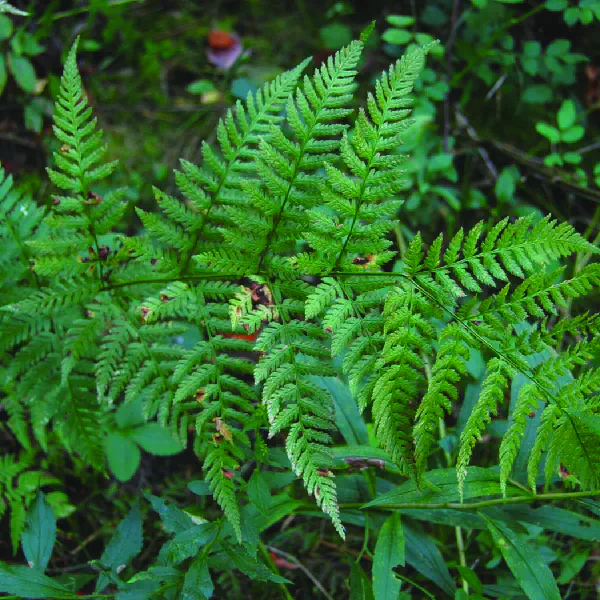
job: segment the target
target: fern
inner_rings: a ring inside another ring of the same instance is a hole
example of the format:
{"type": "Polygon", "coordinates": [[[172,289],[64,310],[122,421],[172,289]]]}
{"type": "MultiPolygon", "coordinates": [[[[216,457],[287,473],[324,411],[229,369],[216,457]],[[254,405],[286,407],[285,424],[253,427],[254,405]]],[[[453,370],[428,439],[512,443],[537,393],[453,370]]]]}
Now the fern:
{"type": "Polygon", "coordinates": [[[97,469],[104,470],[104,443],[115,426],[114,410],[141,404],[144,421],[155,420],[195,450],[211,492],[239,542],[247,544],[252,517],[240,505],[240,490],[247,489],[244,466],[267,457],[261,430],[268,428],[270,443],[284,447],[294,472],[343,537],[330,449],[337,439],[334,403],[329,391],[315,383],[315,376],[344,376],[359,407],[372,422],[376,440],[395,464],[395,471],[424,486],[441,425],[460,403],[471,357],[479,352],[487,364],[479,397],[459,438],[456,467],[461,495],[476,446],[493,417],[500,412],[516,373],[525,376],[499,449],[500,482],[505,494],[530,416],[541,410],[540,423],[528,459],[528,482],[535,492],[544,458],[546,486],[559,474],[584,489],[600,485],[597,461],[599,371],[589,366],[598,346],[599,317],[582,312],[565,319],[565,313],[600,284],[598,263],[591,263],[571,273],[555,264],[576,253],[597,254],[597,249],[568,224],[531,217],[462,229],[447,241],[441,234],[428,245],[417,232],[402,256],[397,257],[389,234],[402,216],[402,156],[396,151],[411,123],[412,90],[422,71],[429,48],[413,48],[377,80],[364,108],[354,111],[355,80],[364,43],[356,40],[300,81],[308,60],[227,111],[217,127],[217,145],[204,144],[200,166],[182,160],[174,179],[183,200],[154,188],[158,211],[137,210],[145,231],[133,237],[115,233],[126,208],[121,190],[111,190],[105,180],[115,169],[91,113],[76,66],[76,42],[67,58],[55,111],[55,133],[62,146],[47,174],[60,192],[42,209],[13,189],[12,180],[0,172],[0,239],[7,250],[0,262],[1,373],[9,426],[23,447],[47,449],[50,434],[97,469]]]}

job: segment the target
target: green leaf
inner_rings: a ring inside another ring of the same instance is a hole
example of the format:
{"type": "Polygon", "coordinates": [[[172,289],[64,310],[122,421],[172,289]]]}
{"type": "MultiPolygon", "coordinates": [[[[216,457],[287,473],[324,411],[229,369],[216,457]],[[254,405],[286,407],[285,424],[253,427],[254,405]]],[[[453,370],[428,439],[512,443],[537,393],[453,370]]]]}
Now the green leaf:
{"type": "Polygon", "coordinates": [[[137,469],[141,458],[141,454],[137,445],[130,439],[118,432],[113,431],[108,434],[106,442],[106,451],[109,467],[115,476],[121,481],[128,481],[133,476],[137,469]]]}
{"type": "Polygon", "coordinates": [[[390,15],[385,18],[389,24],[395,27],[402,28],[408,27],[414,24],[415,20],[413,16],[395,15],[390,15]]]}
{"type": "Polygon", "coordinates": [[[357,562],[353,561],[351,562],[350,581],[350,596],[349,600],[374,600],[374,597],[371,583],[368,577],[357,562]]]}
{"type": "Polygon", "coordinates": [[[568,558],[563,564],[560,574],[557,580],[559,584],[563,585],[567,584],[577,576],[577,575],[585,565],[591,550],[587,549],[582,552],[579,552],[573,556],[568,558]]]}
{"type": "Polygon", "coordinates": [[[540,56],[541,52],[541,45],[539,41],[526,41],[523,47],[523,55],[529,57],[534,58],[540,56]]]}
{"type": "MultiPolygon", "coordinates": [[[[106,547],[100,559],[101,566],[116,572],[121,570],[125,566],[142,550],[142,526],[141,515],[137,502],[124,519],[118,525],[114,533],[106,547]]],[[[98,579],[95,590],[97,592],[103,590],[110,581],[106,575],[101,574],[98,579]]]]}
{"type": "Polygon", "coordinates": [[[509,203],[513,198],[515,192],[517,180],[518,182],[520,175],[515,165],[503,169],[498,178],[495,185],[495,193],[500,203],[509,203]]]}
{"type": "Polygon", "coordinates": [[[356,402],[345,383],[338,378],[326,377],[314,377],[313,380],[320,386],[328,390],[334,399],[335,404],[336,424],[345,441],[351,445],[368,445],[368,434],[366,425],[364,419],[360,413],[356,402]]]}
{"type": "Polygon", "coordinates": [[[319,32],[321,40],[325,48],[333,50],[337,49],[350,43],[352,39],[352,32],[348,26],[340,23],[332,23],[332,24],[322,27],[319,32]]]}
{"type": "Polygon", "coordinates": [[[560,140],[560,132],[555,128],[545,123],[536,123],[536,129],[540,134],[548,139],[552,143],[558,143],[560,140]]]}
{"type": "Polygon", "coordinates": [[[39,99],[34,99],[34,101],[27,104],[24,110],[24,119],[26,128],[30,131],[40,133],[43,126],[43,116],[41,107],[35,101],[39,99]]]}
{"type": "Polygon", "coordinates": [[[35,501],[28,512],[24,531],[21,540],[23,551],[28,562],[29,567],[36,569],[42,572],[44,571],[50,559],[56,538],[56,519],[51,507],[47,502],[42,492],[39,492],[35,501]]]}
{"type": "Polygon", "coordinates": [[[439,172],[444,171],[452,167],[453,162],[453,158],[452,154],[448,153],[441,153],[432,156],[428,159],[427,168],[429,172],[439,172]]]}
{"type": "Polygon", "coordinates": [[[263,515],[268,515],[272,502],[270,491],[266,481],[257,467],[249,480],[247,490],[249,500],[258,510],[263,515]]]}
{"type": "Polygon", "coordinates": [[[560,129],[563,130],[570,128],[574,124],[576,120],[576,111],[574,102],[570,100],[565,100],[562,104],[557,114],[557,122],[560,129]]]}
{"type": "Polygon", "coordinates": [[[400,29],[388,29],[383,33],[382,38],[383,40],[391,44],[398,45],[404,45],[408,43],[412,38],[412,32],[400,29]]]}
{"type": "Polygon", "coordinates": [[[208,92],[212,91],[216,89],[214,85],[210,80],[205,79],[201,79],[193,82],[188,85],[185,89],[190,93],[196,95],[201,95],[208,92]]]}
{"type": "MultiPolygon", "coordinates": [[[[387,506],[397,504],[439,503],[454,502],[460,499],[456,471],[452,469],[438,469],[428,473],[426,478],[433,489],[418,489],[416,483],[410,480],[383,494],[366,504],[365,508],[375,506],[387,506]]],[[[464,488],[464,499],[500,494],[499,474],[494,470],[477,467],[468,467],[464,488]]],[[[516,487],[508,488],[513,494],[522,495],[523,491],[516,487]]]]}
{"type": "Polygon", "coordinates": [[[131,401],[120,405],[115,414],[116,421],[119,428],[124,429],[128,427],[133,427],[142,424],[145,420],[143,414],[143,404],[141,396],[131,401]]]}
{"type": "Polygon", "coordinates": [[[182,598],[188,600],[202,600],[212,597],[214,590],[214,585],[211,578],[209,570],[206,556],[200,554],[192,563],[185,575],[182,593],[182,598]]]}
{"type": "Polygon", "coordinates": [[[570,143],[574,143],[578,141],[585,135],[585,128],[579,125],[575,125],[561,132],[561,138],[563,142],[570,143]]]}
{"type": "Polygon", "coordinates": [[[25,92],[32,94],[35,90],[37,80],[35,70],[30,60],[27,58],[9,53],[8,56],[8,62],[9,68],[18,86],[25,92]]]}
{"type": "Polygon", "coordinates": [[[194,526],[194,522],[189,514],[175,506],[169,503],[165,500],[154,495],[145,493],[144,495],[151,504],[153,509],[158,513],[166,530],[171,533],[179,533],[194,526]]]}
{"type": "Polygon", "coordinates": [[[475,572],[471,568],[464,566],[460,565],[456,567],[460,574],[462,579],[466,581],[469,585],[476,593],[481,594],[483,593],[483,586],[479,578],[475,572]]]}
{"type": "Polygon", "coordinates": [[[565,10],[568,6],[568,0],[546,0],[545,5],[545,9],[556,12],[565,10]]]}
{"type": "Polygon", "coordinates": [[[560,600],[561,596],[551,570],[542,560],[533,546],[528,543],[525,537],[511,530],[501,522],[493,520],[486,516],[489,530],[496,544],[519,585],[531,600],[560,600]]]}
{"type": "Polygon", "coordinates": [[[566,163],[576,165],[580,164],[582,161],[582,155],[576,152],[565,152],[562,156],[563,159],[566,163]]]}
{"type": "Polygon", "coordinates": [[[400,513],[394,512],[384,523],[378,535],[373,560],[373,589],[375,600],[386,600],[390,598],[396,598],[400,589],[401,583],[395,576],[393,569],[398,565],[405,566],[405,545],[400,513]]]}
{"type": "Polygon", "coordinates": [[[196,480],[188,483],[187,486],[190,491],[195,494],[201,496],[206,496],[211,494],[210,487],[207,481],[201,480],[196,480]]]}
{"type": "Polygon", "coordinates": [[[0,13],[0,41],[6,40],[12,35],[13,27],[11,19],[4,15],[0,13]]]}
{"type": "Polygon", "coordinates": [[[561,533],[577,538],[592,541],[600,541],[600,521],[587,516],[554,506],[547,505],[533,510],[529,507],[523,506],[504,507],[504,512],[508,514],[513,519],[525,523],[536,525],[544,529],[561,533]]]}
{"type": "Polygon", "coordinates": [[[128,432],[128,436],[146,451],[154,455],[163,456],[170,456],[181,452],[183,448],[180,442],[173,435],[169,430],[156,423],[147,423],[128,432]]]}
{"type": "Polygon", "coordinates": [[[533,85],[527,86],[522,95],[522,101],[531,104],[542,104],[551,101],[552,97],[552,90],[549,86],[542,84],[533,85]]]}
{"type": "Polygon", "coordinates": [[[10,565],[0,562],[0,592],[12,594],[16,594],[20,597],[26,597],[34,599],[43,598],[49,598],[55,600],[77,598],[75,594],[51,578],[45,575],[41,571],[20,565],[10,565]]]}
{"type": "Polygon", "coordinates": [[[450,574],[445,562],[434,542],[431,538],[418,529],[404,522],[404,530],[406,549],[406,561],[424,576],[434,583],[448,594],[453,596],[456,590],[454,581],[450,574]]]}

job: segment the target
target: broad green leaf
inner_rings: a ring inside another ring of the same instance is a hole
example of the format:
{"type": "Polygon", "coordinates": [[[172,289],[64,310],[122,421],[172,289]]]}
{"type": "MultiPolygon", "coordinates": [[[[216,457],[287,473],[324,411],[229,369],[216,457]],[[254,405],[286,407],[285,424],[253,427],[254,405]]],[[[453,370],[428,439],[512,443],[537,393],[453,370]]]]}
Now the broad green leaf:
{"type": "Polygon", "coordinates": [[[160,581],[152,580],[137,580],[139,581],[128,582],[118,593],[115,600],[147,600],[153,596],[153,593],[157,591],[161,586],[160,581]]]}
{"type": "Polygon", "coordinates": [[[43,572],[45,569],[50,559],[56,538],[56,519],[51,507],[50,507],[41,491],[37,496],[35,501],[28,512],[24,531],[22,537],[22,547],[29,566],[43,572]]]}
{"type": "Polygon", "coordinates": [[[35,70],[30,60],[22,56],[16,56],[13,54],[8,54],[8,60],[9,68],[18,86],[25,92],[30,94],[35,91],[37,80],[35,70]]]}
{"type": "Polygon", "coordinates": [[[200,549],[212,540],[216,535],[218,530],[216,525],[210,522],[206,522],[199,525],[195,525],[178,533],[177,535],[164,545],[160,552],[160,556],[165,556],[168,560],[168,564],[177,565],[191,557],[198,555],[200,549]]]}
{"type": "Polygon", "coordinates": [[[373,558],[373,569],[372,573],[373,589],[375,600],[386,600],[390,598],[396,598],[402,584],[395,576],[393,569],[399,565],[405,566],[405,550],[403,530],[399,512],[394,512],[384,523],[378,535],[373,558]]]}
{"type": "Polygon", "coordinates": [[[128,432],[128,437],[133,440],[146,451],[154,455],[163,456],[168,456],[176,454],[183,450],[181,443],[177,440],[169,430],[156,423],[147,423],[128,432]]]}
{"type": "Polygon", "coordinates": [[[211,578],[206,557],[200,554],[192,563],[185,576],[182,593],[182,600],[204,600],[212,597],[214,590],[214,585],[211,578]]]}
{"type": "Polygon", "coordinates": [[[313,381],[330,392],[334,400],[335,404],[336,424],[345,441],[349,444],[361,444],[368,445],[368,434],[365,422],[363,417],[360,413],[356,401],[352,396],[347,386],[340,379],[331,377],[312,377],[313,381]]]}
{"type": "Polygon", "coordinates": [[[582,552],[578,552],[573,556],[569,557],[563,564],[560,575],[557,580],[560,585],[568,584],[572,580],[573,580],[585,565],[588,559],[591,549],[587,549],[582,552]]]}
{"type": "Polygon", "coordinates": [[[8,39],[12,34],[13,29],[12,20],[8,17],[0,13],[0,41],[8,39]]]}
{"type": "Polygon", "coordinates": [[[544,529],[561,533],[580,539],[592,541],[600,541],[600,520],[596,519],[558,507],[547,505],[533,510],[529,507],[521,505],[505,507],[503,510],[513,518],[518,521],[536,525],[544,529]]]}
{"type": "Polygon", "coordinates": [[[132,401],[120,405],[115,414],[115,419],[119,428],[123,429],[140,425],[145,421],[143,414],[143,404],[142,397],[140,395],[132,401]]]}
{"type": "Polygon", "coordinates": [[[457,568],[461,576],[461,578],[467,582],[469,586],[479,594],[483,594],[483,586],[479,578],[475,572],[471,568],[464,566],[459,565],[457,568]]]}
{"type": "Polygon", "coordinates": [[[410,518],[430,523],[435,523],[447,525],[455,527],[457,526],[472,529],[487,529],[485,522],[478,512],[465,511],[450,509],[403,509],[402,514],[410,518]]]}
{"type": "Polygon", "coordinates": [[[456,590],[454,581],[450,574],[445,562],[433,540],[419,529],[404,522],[404,532],[406,548],[406,562],[408,563],[423,575],[451,596],[453,596],[456,590]]]}
{"type": "Polygon", "coordinates": [[[488,528],[496,544],[519,585],[531,600],[560,600],[561,596],[551,570],[541,559],[534,547],[528,543],[525,537],[513,531],[501,522],[485,517],[488,523],[488,528]]]}
{"type": "MultiPolygon", "coordinates": [[[[427,474],[427,481],[438,489],[418,489],[414,481],[407,481],[394,489],[380,496],[369,503],[364,507],[383,506],[397,504],[411,504],[457,502],[460,497],[455,469],[436,469],[427,474]]],[[[499,475],[496,471],[478,467],[468,467],[464,488],[464,499],[500,494],[499,475]]],[[[509,486],[509,494],[522,495],[524,492],[518,488],[509,486]]]]}
{"type": "Polygon", "coordinates": [[[371,582],[365,573],[357,562],[351,560],[350,583],[349,581],[350,595],[350,600],[374,600],[374,597],[371,582]]]}
{"type": "Polygon", "coordinates": [[[210,487],[206,481],[202,480],[196,480],[188,483],[187,486],[190,491],[195,494],[201,496],[207,496],[211,494],[210,487]]]}
{"type": "Polygon", "coordinates": [[[258,510],[262,515],[268,515],[272,502],[271,494],[268,485],[258,469],[256,469],[249,480],[247,491],[249,500],[258,510]]]}
{"type": "Polygon", "coordinates": [[[119,432],[112,431],[107,435],[106,446],[106,451],[109,467],[117,479],[124,482],[129,480],[133,476],[137,469],[141,458],[141,454],[137,445],[130,439],[126,437],[119,432]]]}
{"type": "Polygon", "coordinates": [[[78,596],[39,570],[20,565],[10,565],[0,562],[0,592],[11,594],[16,594],[20,597],[33,598],[31,599],[48,598],[55,600],[76,598],[78,596]]]}
{"type": "Polygon", "coordinates": [[[565,10],[568,6],[568,0],[546,0],[545,5],[545,9],[552,11],[557,11],[556,12],[565,10]]]}
{"type": "MultiPolygon", "coordinates": [[[[108,569],[117,569],[128,564],[142,549],[142,526],[141,515],[137,502],[124,519],[118,525],[112,537],[106,547],[100,559],[102,566],[108,569]]],[[[101,574],[97,582],[95,591],[99,593],[109,582],[107,575],[101,574]]]]}
{"type": "Polygon", "coordinates": [[[565,100],[562,104],[557,114],[557,123],[560,129],[565,130],[571,127],[575,123],[576,117],[576,111],[574,103],[572,100],[565,100]]]}
{"type": "Polygon", "coordinates": [[[385,451],[379,448],[368,445],[345,445],[331,448],[330,453],[334,461],[333,463],[337,468],[347,465],[352,468],[360,468],[372,466],[380,469],[384,469],[389,472],[398,474],[402,472],[393,462],[385,451]]]}
{"type": "Polygon", "coordinates": [[[330,49],[337,49],[348,44],[352,39],[352,32],[348,26],[341,23],[332,23],[321,28],[319,32],[321,40],[325,48],[330,49]]]}
{"type": "Polygon", "coordinates": [[[526,87],[521,98],[523,102],[534,104],[543,104],[551,101],[552,97],[552,90],[549,86],[542,84],[534,84],[526,87]]]}
{"type": "Polygon", "coordinates": [[[24,117],[25,125],[28,130],[33,132],[40,133],[42,129],[43,123],[43,116],[42,112],[41,107],[33,102],[29,102],[25,107],[24,112],[24,117]]]}
{"type": "Polygon", "coordinates": [[[262,581],[271,581],[275,583],[290,583],[288,580],[272,571],[256,556],[249,553],[244,546],[230,546],[228,543],[224,548],[227,555],[231,560],[232,565],[250,578],[262,581]]]}
{"type": "Polygon", "coordinates": [[[516,187],[516,183],[518,180],[520,175],[516,167],[512,166],[503,169],[498,178],[495,185],[495,194],[499,201],[503,203],[508,203],[512,200],[516,187]]]}
{"type": "Polygon", "coordinates": [[[187,513],[163,499],[153,495],[145,493],[144,495],[151,504],[153,509],[158,513],[163,523],[165,529],[170,533],[179,533],[193,526],[194,522],[191,517],[187,513]]]}

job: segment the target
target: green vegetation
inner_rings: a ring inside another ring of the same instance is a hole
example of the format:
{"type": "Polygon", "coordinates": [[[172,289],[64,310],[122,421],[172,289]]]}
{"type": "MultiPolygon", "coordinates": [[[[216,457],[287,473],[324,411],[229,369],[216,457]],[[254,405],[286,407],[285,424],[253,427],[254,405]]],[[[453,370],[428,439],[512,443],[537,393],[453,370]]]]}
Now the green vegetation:
{"type": "Polygon", "coordinates": [[[600,573],[594,544],[600,539],[600,323],[597,313],[600,170],[597,138],[600,78],[592,56],[600,2],[493,0],[410,2],[395,16],[341,2],[329,3],[321,24],[307,2],[272,8],[258,0],[235,13],[215,3],[202,16],[186,1],[157,20],[149,2],[101,1],[70,9],[58,3],[20,10],[0,0],[0,99],[20,107],[0,124],[0,245],[0,525],[5,533],[0,552],[0,594],[13,598],[207,599],[212,598],[345,598],[365,600],[528,598],[533,600],[593,598],[600,573]],[[64,63],[60,77],[50,66],[57,43],[64,63]]]}

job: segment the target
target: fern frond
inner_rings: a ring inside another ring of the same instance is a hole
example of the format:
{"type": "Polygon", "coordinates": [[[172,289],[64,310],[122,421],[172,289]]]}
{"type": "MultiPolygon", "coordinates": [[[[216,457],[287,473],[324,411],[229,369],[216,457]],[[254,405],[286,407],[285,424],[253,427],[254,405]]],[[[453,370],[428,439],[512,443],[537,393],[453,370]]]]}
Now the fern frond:
{"type": "Polygon", "coordinates": [[[389,68],[376,83],[375,95],[368,93],[367,112],[361,109],[351,136],[344,134],[340,147],[340,155],[349,174],[344,173],[330,164],[326,164],[327,179],[321,190],[324,205],[340,216],[332,217],[318,208],[310,212],[312,228],[306,239],[329,264],[329,269],[356,270],[355,258],[370,256],[369,267],[374,268],[388,261],[393,255],[385,252],[390,243],[384,237],[394,223],[388,218],[400,208],[401,202],[393,198],[403,184],[401,167],[404,157],[390,155],[400,144],[400,136],[413,122],[407,118],[413,102],[410,93],[423,68],[425,53],[421,47],[410,51],[389,68]]]}
{"type": "Polygon", "coordinates": [[[452,324],[445,327],[440,334],[439,349],[433,364],[426,394],[423,397],[416,413],[413,434],[415,441],[415,461],[416,471],[419,477],[426,471],[427,459],[436,440],[435,434],[438,430],[440,419],[444,419],[444,413],[450,413],[452,409],[452,403],[458,399],[458,393],[457,384],[467,371],[466,364],[470,355],[470,350],[464,339],[464,335],[459,325],[452,324]]]}
{"type": "MultiPolygon", "coordinates": [[[[434,243],[424,261],[422,251],[418,250],[418,259],[406,265],[407,273],[428,289],[433,294],[450,302],[469,293],[478,293],[482,291],[481,285],[495,287],[499,281],[508,281],[510,274],[525,280],[528,274],[538,272],[553,261],[568,256],[574,252],[588,252],[597,253],[598,249],[577,233],[571,225],[554,221],[547,216],[533,225],[531,217],[521,217],[514,224],[505,219],[492,228],[480,242],[484,223],[479,223],[466,234],[462,229],[451,239],[445,252],[441,253],[441,242],[434,243]]],[[[517,294],[526,292],[523,288],[517,294]]]]}
{"type": "Polygon", "coordinates": [[[286,308],[282,303],[279,288],[274,287],[273,291],[283,322],[273,322],[264,329],[254,347],[263,354],[255,369],[255,381],[264,383],[262,399],[267,409],[271,437],[287,429],[286,451],[294,471],[302,479],[309,494],[314,494],[317,503],[325,513],[329,515],[338,533],[344,538],[344,529],[340,520],[333,474],[327,469],[329,454],[327,447],[331,442],[331,433],[335,428],[333,401],[329,393],[313,383],[311,377],[315,375],[333,375],[333,371],[322,364],[327,352],[313,339],[318,336],[323,340],[324,335],[318,327],[290,318],[286,308]]]}
{"type": "MultiPolygon", "coordinates": [[[[343,121],[352,111],[346,108],[350,101],[356,66],[362,50],[362,42],[352,42],[317,70],[312,78],[305,77],[302,89],[296,89],[295,96],[289,95],[286,105],[286,119],[294,134],[293,140],[286,137],[282,130],[271,126],[269,138],[261,138],[255,163],[258,178],[246,180],[241,188],[249,197],[256,200],[252,207],[245,205],[248,212],[257,211],[258,217],[235,222],[236,233],[225,237],[232,247],[243,253],[252,252],[253,269],[246,274],[257,274],[264,264],[271,264],[266,255],[270,252],[275,256],[285,254],[306,229],[305,209],[315,205],[320,200],[316,191],[322,178],[316,171],[339,148],[339,135],[347,128],[343,121]],[[246,246],[248,239],[258,239],[259,247],[258,254],[254,245],[246,246]],[[258,229],[253,224],[257,219],[262,225],[258,229]]],[[[206,255],[201,262],[208,260],[206,255]]]]}
{"type": "Polygon", "coordinates": [[[487,371],[479,398],[468,419],[460,438],[460,448],[456,467],[461,499],[467,474],[467,469],[474,446],[481,438],[485,425],[491,421],[491,415],[496,413],[499,404],[503,402],[505,390],[508,386],[509,380],[514,374],[514,370],[501,358],[493,357],[488,364],[487,371]]]}

